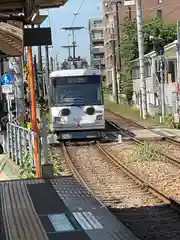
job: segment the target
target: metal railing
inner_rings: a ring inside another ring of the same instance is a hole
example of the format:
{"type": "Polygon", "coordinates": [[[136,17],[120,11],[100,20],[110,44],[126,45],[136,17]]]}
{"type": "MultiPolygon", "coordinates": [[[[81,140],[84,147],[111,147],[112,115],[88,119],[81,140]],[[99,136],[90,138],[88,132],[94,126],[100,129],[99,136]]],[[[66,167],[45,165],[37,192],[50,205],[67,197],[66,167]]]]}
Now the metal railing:
{"type": "Polygon", "coordinates": [[[28,154],[30,155],[30,159],[32,159],[32,166],[35,166],[34,159],[34,151],[33,146],[34,136],[33,131],[27,129],[11,123],[8,123],[7,131],[8,149],[9,158],[13,160],[17,165],[21,165],[23,158],[26,155],[24,154],[28,154]]]}

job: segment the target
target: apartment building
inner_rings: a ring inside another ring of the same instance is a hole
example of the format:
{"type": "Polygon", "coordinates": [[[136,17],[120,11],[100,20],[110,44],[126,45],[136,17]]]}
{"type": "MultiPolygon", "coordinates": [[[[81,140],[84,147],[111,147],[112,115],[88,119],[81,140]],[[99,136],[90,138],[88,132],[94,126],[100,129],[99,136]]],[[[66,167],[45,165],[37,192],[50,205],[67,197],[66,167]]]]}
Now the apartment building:
{"type": "MultiPolygon", "coordinates": [[[[105,72],[107,85],[108,84],[112,83],[114,73],[112,53],[113,53],[112,44],[112,40],[117,39],[116,26],[116,4],[117,0],[102,0],[102,17],[104,36],[104,44],[105,66],[105,72]]],[[[157,17],[164,19],[166,21],[172,22],[180,20],[180,0],[152,0],[148,1],[146,0],[142,0],[142,6],[143,18],[150,19],[157,17]]],[[[121,0],[122,3],[118,5],[119,7],[119,18],[120,23],[133,20],[136,16],[136,11],[135,6],[128,7],[124,6],[124,2],[129,0],[121,0]]]]}
{"type": "Polygon", "coordinates": [[[104,39],[103,30],[102,19],[98,18],[91,18],[89,21],[89,28],[90,46],[90,56],[91,66],[97,68],[104,70],[105,66],[104,59],[104,39]]]}

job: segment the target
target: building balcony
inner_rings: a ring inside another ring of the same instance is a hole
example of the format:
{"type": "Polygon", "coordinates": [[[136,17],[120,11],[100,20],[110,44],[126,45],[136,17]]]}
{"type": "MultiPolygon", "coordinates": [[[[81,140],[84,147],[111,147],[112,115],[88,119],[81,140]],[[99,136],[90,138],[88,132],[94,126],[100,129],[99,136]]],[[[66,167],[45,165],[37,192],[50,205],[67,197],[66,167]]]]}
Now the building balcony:
{"type": "Polygon", "coordinates": [[[95,30],[101,31],[102,30],[103,32],[103,25],[102,24],[100,25],[96,25],[92,24],[91,26],[90,24],[90,31],[97,31],[95,30]]]}
{"type": "Polygon", "coordinates": [[[104,41],[104,36],[102,35],[100,36],[92,36],[91,40],[94,42],[104,41]]]}
{"type": "Polygon", "coordinates": [[[104,46],[99,46],[101,47],[92,47],[91,49],[91,53],[94,54],[99,54],[97,53],[101,54],[104,53],[104,46]]]}
{"type": "Polygon", "coordinates": [[[104,65],[105,63],[105,62],[104,58],[93,58],[92,61],[93,65],[100,65],[98,64],[104,65]]]}

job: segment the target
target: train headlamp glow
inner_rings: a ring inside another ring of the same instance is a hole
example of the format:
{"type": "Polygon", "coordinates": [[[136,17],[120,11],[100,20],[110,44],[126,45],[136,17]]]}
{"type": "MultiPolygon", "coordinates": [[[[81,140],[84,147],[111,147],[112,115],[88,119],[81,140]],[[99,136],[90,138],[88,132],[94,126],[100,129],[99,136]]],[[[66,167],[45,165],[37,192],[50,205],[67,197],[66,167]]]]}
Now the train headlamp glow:
{"type": "Polygon", "coordinates": [[[53,117],[53,123],[57,123],[61,121],[61,117],[53,117]]]}
{"type": "Polygon", "coordinates": [[[102,120],[102,115],[97,115],[96,118],[96,120],[102,120]]]}

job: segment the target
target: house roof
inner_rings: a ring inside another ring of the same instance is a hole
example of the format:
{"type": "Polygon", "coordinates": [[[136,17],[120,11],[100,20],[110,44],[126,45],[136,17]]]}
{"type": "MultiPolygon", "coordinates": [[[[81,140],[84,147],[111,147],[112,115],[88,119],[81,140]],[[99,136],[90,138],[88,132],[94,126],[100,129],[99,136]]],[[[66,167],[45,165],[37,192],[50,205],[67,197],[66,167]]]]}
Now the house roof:
{"type": "MultiPolygon", "coordinates": [[[[176,46],[177,40],[176,40],[171,43],[165,46],[164,49],[165,51],[169,50],[174,47],[176,46]]],[[[156,53],[157,52],[153,51],[149,53],[144,55],[144,58],[153,57],[157,56],[156,55],[156,53]]],[[[131,62],[131,63],[135,63],[135,62],[139,61],[139,58],[136,58],[136,59],[131,62]]]]}

